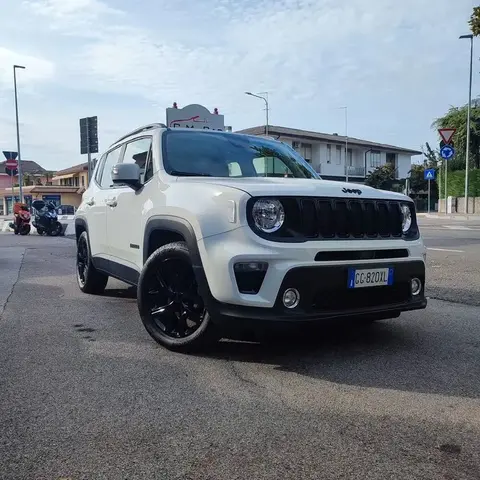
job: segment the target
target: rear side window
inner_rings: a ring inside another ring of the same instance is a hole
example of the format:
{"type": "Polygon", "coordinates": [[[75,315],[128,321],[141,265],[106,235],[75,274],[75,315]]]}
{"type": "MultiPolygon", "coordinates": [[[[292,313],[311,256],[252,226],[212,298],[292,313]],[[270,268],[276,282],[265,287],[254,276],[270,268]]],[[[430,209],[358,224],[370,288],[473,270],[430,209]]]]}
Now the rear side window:
{"type": "Polygon", "coordinates": [[[123,146],[121,146],[107,153],[106,159],[103,166],[101,178],[100,183],[101,188],[108,188],[113,187],[112,176],[112,167],[118,163],[119,163],[120,154],[123,146]]]}

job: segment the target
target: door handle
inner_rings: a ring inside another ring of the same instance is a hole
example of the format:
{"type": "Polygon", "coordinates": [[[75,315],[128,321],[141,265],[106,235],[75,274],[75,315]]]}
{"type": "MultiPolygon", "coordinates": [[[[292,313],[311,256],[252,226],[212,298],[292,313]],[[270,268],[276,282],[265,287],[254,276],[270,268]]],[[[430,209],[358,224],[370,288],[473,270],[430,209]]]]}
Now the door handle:
{"type": "Polygon", "coordinates": [[[88,206],[93,206],[95,203],[94,199],[95,198],[91,197],[84,203],[88,206]]]}
{"type": "Polygon", "coordinates": [[[115,197],[111,199],[107,199],[106,201],[106,205],[111,207],[115,207],[117,206],[117,202],[115,197]]]}

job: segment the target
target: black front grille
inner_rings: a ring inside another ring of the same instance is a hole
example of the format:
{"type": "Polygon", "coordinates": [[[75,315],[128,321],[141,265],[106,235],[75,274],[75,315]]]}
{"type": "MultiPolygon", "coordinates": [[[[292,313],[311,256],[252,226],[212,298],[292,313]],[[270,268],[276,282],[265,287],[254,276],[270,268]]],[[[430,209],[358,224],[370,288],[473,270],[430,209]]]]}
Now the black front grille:
{"type": "Polygon", "coordinates": [[[355,309],[367,308],[398,304],[407,302],[411,299],[409,283],[399,283],[393,286],[386,286],[369,288],[332,290],[327,289],[323,290],[318,290],[313,300],[311,307],[314,310],[333,311],[355,309]]]}
{"type": "Polygon", "coordinates": [[[345,239],[350,238],[397,238],[402,237],[402,221],[401,206],[399,202],[373,200],[347,199],[300,199],[299,203],[304,235],[308,238],[320,238],[324,239],[333,238],[345,239]]]}
{"type": "Polygon", "coordinates": [[[361,239],[398,239],[413,240],[419,238],[414,202],[352,198],[287,197],[272,197],[281,201],[284,207],[285,215],[285,222],[279,230],[273,233],[265,233],[256,228],[252,215],[252,207],[258,197],[249,199],[247,209],[247,218],[251,227],[258,235],[271,241],[286,242],[304,242],[310,240],[346,239],[350,240],[361,239]],[[402,233],[402,208],[405,204],[409,207],[412,215],[412,226],[407,234],[402,233]]]}

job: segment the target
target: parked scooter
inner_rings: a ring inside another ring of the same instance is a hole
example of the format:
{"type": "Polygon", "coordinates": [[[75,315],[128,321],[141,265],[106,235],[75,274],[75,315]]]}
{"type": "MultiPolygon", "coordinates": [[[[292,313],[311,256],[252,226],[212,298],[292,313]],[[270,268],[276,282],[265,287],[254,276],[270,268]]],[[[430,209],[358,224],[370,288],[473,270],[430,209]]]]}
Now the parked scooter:
{"type": "Polygon", "coordinates": [[[10,228],[14,229],[14,234],[27,235],[30,233],[31,228],[30,224],[31,216],[27,205],[23,203],[15,203],[13,207],[14,221],[9,224],[10,228]]]}
{"type": "Polygon", "coordinates": [[[57,236],[61,234],[62,230],[62,226],[58,219],[55,203],[51,202],[47,204],[42,200],[35,200],[31,203],[35,211],[35,215],[33,225],[36,229],[38,234],[41,235],[57,236]]]}

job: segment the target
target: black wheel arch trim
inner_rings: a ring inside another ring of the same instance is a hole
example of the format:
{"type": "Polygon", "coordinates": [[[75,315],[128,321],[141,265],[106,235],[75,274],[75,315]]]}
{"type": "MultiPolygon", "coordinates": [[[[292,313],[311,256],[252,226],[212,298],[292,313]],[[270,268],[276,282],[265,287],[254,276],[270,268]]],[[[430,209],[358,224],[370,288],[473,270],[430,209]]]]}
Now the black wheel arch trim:
{"type": "Polygon", "coordinates": [[[147,222],[145,227],[143,247],[143,263],[145,264],[148,258],[149,246],[151,233],[156,230],[167,230],[182,235],[186,242],[192,259],[192,263],[194,267],[202,267],[202,264],[198,248],[197,239],[192,225],[186,220],[180,217],[172,216],[152,216],[147,222]]]}
{"type": "Polygon", "coordinates": [[[182,235],[187,245],[190,254],[199,292],[204,300],[207,307],[211,304],[212,295],[208,283],[204,270],[198,247],[197,239],[192,225],[186,220],[180,217],[172,216],[160,216],[152,216],[147,222],[145,226],[143,249],[143,259],[144,265],[148,258],[150,236],[153,231],[158,230],[167,230],[182,235]]]}

